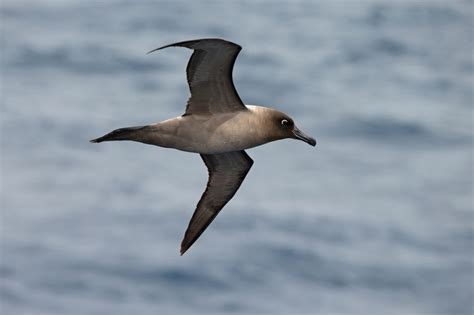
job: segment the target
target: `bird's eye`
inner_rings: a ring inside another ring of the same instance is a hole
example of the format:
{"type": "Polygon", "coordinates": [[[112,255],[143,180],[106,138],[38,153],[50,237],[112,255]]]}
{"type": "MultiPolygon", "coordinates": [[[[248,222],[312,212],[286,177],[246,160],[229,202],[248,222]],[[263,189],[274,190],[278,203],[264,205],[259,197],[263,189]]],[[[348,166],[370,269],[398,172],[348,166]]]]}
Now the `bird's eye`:
{"type": "Polygon", "coordinates": [[[282,121],[281,119],[281,125],[285,126],[289,124],[289,121],[287,119],[283,119],[282,121]]]}

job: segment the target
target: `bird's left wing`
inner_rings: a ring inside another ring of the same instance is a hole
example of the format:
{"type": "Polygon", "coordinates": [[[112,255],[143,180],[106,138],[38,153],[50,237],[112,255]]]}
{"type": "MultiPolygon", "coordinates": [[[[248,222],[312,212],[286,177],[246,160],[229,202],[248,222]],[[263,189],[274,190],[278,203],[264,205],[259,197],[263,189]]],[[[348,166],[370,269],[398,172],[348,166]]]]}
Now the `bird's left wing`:
{"type": "Polygon", "coordinates": [[[253,160],[243,151],[237,151],[225,153],[207,155],[205,154],[200,154],[208,169],[209,177],[206,189],[197,205],[196,209],[191,219],[181,244],[181,255],[185,253],[201,235],[225,205],[234,195],[240,186],[247,174],[253,164],[253,160]]]}
{"type": "Polygon", "coordinates": [[[150,52],[173,46],[185,47],[194,50],[187,66],[187,79],[191,94],[186,107],[185,115],[198,114],[219,113],[223,113],[247,110],[240,98],[234,86],[232,75],[233,67],[236,59],[242,47],[226,40],[212,38],[194,40],[181,42],[168,45],[155,49],[150,52]]]}

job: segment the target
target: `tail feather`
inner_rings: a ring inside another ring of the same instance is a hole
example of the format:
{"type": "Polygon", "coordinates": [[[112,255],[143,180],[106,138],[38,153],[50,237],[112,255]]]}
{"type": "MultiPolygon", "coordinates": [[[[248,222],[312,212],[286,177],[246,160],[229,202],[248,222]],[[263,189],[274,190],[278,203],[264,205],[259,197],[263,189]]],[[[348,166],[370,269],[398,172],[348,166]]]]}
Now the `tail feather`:
{"type": "Polygon", "coordinates": [[[100,137],[89,141],[92,143],[98,143],[106,141],[110,141],[131,140],[136,140],[136,138],[138,133],[137,132],[145,128],[147,126],[138,126],[136,127],[130,127],[117,129],[101,137],[100,137]]]}

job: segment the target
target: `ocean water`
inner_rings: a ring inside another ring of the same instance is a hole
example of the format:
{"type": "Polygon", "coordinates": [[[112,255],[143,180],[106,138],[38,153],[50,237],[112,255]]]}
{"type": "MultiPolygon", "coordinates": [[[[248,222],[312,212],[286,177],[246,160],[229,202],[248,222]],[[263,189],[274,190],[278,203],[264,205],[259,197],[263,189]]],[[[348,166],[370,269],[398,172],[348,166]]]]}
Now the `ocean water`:
{"type": "Polygon", "coordinates": [[[1,4],[1,217],[0,314],[44,314],[466,314],[473,314],[473,224],[473,1],[465,1],[195,1],[106,1],[2,0],[1,4]],[[87,141],[120,127],[148,124],[182,114],[188,94],[184,71],[191,51],[174,47],[146,56],[148,50],[173,42],[204,37],[222,37],[244,46],[234,69],[235,85],[245,103],[274,107],[292,115],[299,127],[319,141],[315,148],[294,140],[280,141],[246,151],[256,161],[241,189],[186,255],[179,257],[179,243],[207,180],[207,170],[198,155],[133,143],[92,144],[87,141]]]}

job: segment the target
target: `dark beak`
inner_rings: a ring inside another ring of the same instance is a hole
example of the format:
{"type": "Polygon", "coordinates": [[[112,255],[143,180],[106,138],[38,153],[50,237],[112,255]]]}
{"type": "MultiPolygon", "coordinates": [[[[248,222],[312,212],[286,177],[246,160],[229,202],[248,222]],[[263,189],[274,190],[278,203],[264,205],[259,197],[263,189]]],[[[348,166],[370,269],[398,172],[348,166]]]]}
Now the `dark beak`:
{"type": "Polygon", "coordinates": [[[293,130],[293,135],[294,133],[295,138],[303,141],[311,145],[311,146],[315,146],[316,144],[316,140],[313,138],[307,135],[300,130],[295,126],[293,130]]]}

